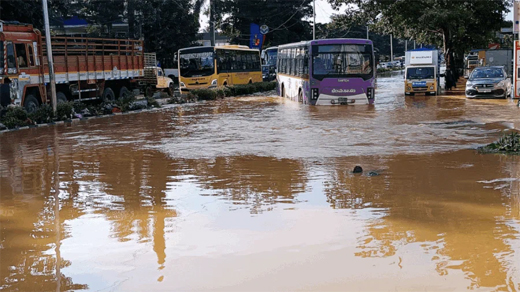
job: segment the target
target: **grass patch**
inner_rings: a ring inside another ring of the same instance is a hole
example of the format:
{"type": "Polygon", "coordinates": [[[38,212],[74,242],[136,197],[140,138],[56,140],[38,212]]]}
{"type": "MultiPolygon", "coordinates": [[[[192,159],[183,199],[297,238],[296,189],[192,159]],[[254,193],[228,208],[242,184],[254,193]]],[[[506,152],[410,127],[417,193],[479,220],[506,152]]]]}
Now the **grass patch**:
{"type": "Polygon", "coordinates": [[[515,154],[520,154],[520,134],[517,132],[510,132],[512,133],[505,134],[496,142],[490,144],[482,147],[478,147],[478,151],[482,153],[492,153],[515,154]]]}

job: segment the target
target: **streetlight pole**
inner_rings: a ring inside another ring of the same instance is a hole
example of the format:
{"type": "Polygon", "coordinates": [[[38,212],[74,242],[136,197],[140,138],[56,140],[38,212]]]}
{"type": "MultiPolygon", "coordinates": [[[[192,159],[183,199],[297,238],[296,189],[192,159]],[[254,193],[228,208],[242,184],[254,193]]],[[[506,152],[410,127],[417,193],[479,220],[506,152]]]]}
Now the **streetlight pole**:
{"type": "Polygon", "coordinates": [[[49,24],[48,7],[47,0],[42,0],[44,18],[45,34],[47,54],[49,71],[50,86],[51,94],[51,100],[52,104],[53,112],[56,113],[57,107],[56,88],[55,79],[55,75],[53,63],[53,59],[51,41],[51,37],[49,24]]]}
{"type": "Polygon", "coordinates": [[[392,63],[394,59],[393,52],[393,36],[394,35],[390,34],[390,44],[391,54],[390,59],[392,63]]]}
{"type": "Polygon", "coordinates": [[[210,34],[211,46],[215,46],[215,31],[214,12],[214,1],[212,0],[210,0],[210,6],[209,4],[210,14],[210,34]]]}
{"type": "Polygon", "coordinates": [[[367,26],[366,29],[366,38],[369,39],[369,26],[367,26]]]}
{"type": "Polygon", "coordinates": [[[314,0],[313,3],[313,20],[314,18],[313,23],[313,40],[317,39],[316,38],[315,30],[316,20],[316,0],[314,0]]]}

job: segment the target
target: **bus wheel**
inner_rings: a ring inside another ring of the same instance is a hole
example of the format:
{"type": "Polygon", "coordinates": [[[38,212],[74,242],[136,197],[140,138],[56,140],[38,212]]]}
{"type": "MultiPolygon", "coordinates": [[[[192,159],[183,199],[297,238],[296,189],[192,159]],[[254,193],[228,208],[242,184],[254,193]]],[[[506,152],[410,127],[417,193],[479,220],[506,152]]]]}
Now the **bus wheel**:
{"type": "Polygon", "coordinates": [[[303,93],[301,89],[298,94],[298,101],[302,103],[303,103],[303,93]]]}
{"type": "Polygon", "coordinates": [[[109,87],[108,87],[104,89],[102,97],[103,101],[107,102],[116,100],[115,99],[115,95],[113,90],[109,87]]]}
{"type": "Polygon", "coordinates": [[[172,83],[171,82],[168,88],[168,95],[171,97],[175,96],[174,95],[174,84],[172,83]]]}
{"type": "Polygon", "coordinates": [[[35,112],[38,108],[39,106],[39,102],[37,98],[32,94],[29,94],[25,96],[24,107],[28,114],[35,112]]]}
{"type": "Polygon", "coordinates": [[[124,86],[122,87],[121,88],[119,92],[119,98],[122,99],[128,98],[131,94],[131,91],[127,89],[128,88],[124,86]]]}
{"type": "Polygon", "coordinates": [[[66,96],[63,92],[58,92],[56,96],[57,102],[57,104],[64,103],[66,103],[68,100],[66,96]]]}

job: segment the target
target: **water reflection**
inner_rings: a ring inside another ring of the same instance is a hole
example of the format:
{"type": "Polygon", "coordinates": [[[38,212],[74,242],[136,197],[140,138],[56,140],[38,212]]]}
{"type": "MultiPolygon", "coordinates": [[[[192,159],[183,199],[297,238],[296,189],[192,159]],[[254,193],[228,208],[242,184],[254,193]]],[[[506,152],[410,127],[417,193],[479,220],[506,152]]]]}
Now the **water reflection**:
{"type": "MultiPolygon", "coordinates": [[[[488,287],[514,290],[518,278],[511,266],[518,258],[514,256],[515,248],[511,245],[510,239],[520,239],[518,227],[520,216],[518,205],[520,183],[519,176],[520,166],[516,158],[506,157],[499,159],[490,156],[476,155],[470,151],[466,151],[421,157],[397,155],[385,162],[386,169],[382,177],[370,177],[355,175],[340,170],[333,171],[333,179],[327,183],[326,195],[333,208],[374,208],[375,218],[370,219],[365,234],[358,238],[358,251],[356,255],[363,258],[398,257],[400,267],[411,264],[402,260],[404,246],[411,244],[418,243],[435,264],[437,273],[442,276],[447,275],[450,270],[462,270],[471,283],[468,288],[488,287]],[[489,179],[481,182],[475,181],[474,177],[484,177],[489,179]],[[385,179],[385,176],[393,176],[392,180],[385,179]]],[[[344,163],[339,162],[339,169],[344,163]]]]}
{"type": "Polygon", "coordinates": [[[224,290],[344,290],[348,286],[354,290],[462,290],[466,288],[488,290],[519,290],[520,274],[520,157],[480,155],[467,148],[495,139],[504,128],[503,119],[518,124],[517,109],[493,102],[476,102],[458,98],[420,97],[410,98],[395,94],[395,83],[380,80],[380,97],[375,106],[321,108],[307,107],[274,98],[244,98],[177,107],[154,113],[113,117],[110,121],[101,119],[78,124],[14,132],[0,135],[0,289],[27,291],[117,290],[122,291],[207,289],[224,290]],[[361,175],[350,173],[355,165],[362,165],[366,172],[361,175]]]}

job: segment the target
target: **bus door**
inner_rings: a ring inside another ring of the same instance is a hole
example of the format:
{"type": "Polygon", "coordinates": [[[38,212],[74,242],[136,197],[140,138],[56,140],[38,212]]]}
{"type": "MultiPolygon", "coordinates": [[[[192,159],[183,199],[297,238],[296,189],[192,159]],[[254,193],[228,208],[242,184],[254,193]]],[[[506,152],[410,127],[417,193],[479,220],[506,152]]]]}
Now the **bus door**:
{"type": "Polygon", "coordinates": [[[221,50],[217,50],[217,56],[216,60],[217,64],[218,81],[218,85],[233,85],[231,70],[231,56],[230,51],[221,50]]]}

